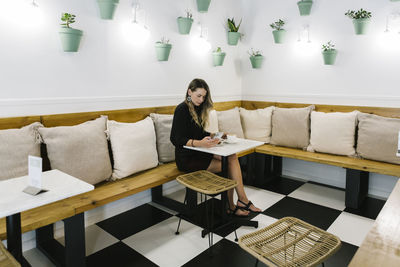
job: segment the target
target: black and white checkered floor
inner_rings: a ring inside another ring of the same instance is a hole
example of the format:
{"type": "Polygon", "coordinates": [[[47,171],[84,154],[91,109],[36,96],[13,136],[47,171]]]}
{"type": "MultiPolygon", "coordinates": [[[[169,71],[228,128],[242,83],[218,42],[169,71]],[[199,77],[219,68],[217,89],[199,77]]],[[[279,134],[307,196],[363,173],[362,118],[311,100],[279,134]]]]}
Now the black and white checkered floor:
{"type": "MultiPolygon", "coordinates": [[[[175,235],[178,219],[177,214],[152,203],[148,203],[93,225],[86,228],[86,244],[87,266],[172,266],[205,266],[209,267],[218,266],[254,266],[256,260],[240,248],[234,241],[234,228],[223,230],[214,235],[213,258],[207,253],[208,239],[200,236],[202,228],[186,220],[182,221],[179,235],[175,235]]],[[[259,222],[259,228],[266,226],[285,216],[293,216],[319,227],[338,236],[342,241],[342,248],[324,264],[326,266],[347,266],[358,247],[371,227],[378,213],[384,205],[384,201],[372,198],[368,198],[360,209],[356,210],[346,209],[344,203],[344,191],[335,188],[283,178],[281,181],[264,189],[246,186],[246,191],[249,198],[264,211],[253,218],[259,222]]],[[[33,267],[54,266],[36,248],[23,253],[33,267]]],[[[237,231],[238,236],[254,231],[252,227],[239,227],[237,231]]],[[[184,189],[169,196],[182,201],[184,193],[184,189]]]]}

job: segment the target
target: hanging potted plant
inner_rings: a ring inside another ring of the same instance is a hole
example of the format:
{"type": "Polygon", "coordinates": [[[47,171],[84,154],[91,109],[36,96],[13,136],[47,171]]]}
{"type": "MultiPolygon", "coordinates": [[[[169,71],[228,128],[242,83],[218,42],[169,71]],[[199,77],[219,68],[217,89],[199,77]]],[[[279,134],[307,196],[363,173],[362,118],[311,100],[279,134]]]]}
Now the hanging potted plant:
{"type": "Polygon", "coordinates": [[[67,13],[62,13],[61,18],[62,22],[61,25],[64,26],[60,29],[59,33],[64,52],[77,52],[80,44],[81,38],[83,34],[84,33],[80,30],[69,27],[71,26],[69,25],[75,22],[75,15],[67,13]]]}
{"type": "Polygon", "coordinates": [[[116,8],[119,2],[119,0],[97,0],[97,2],[99,6],[100,11],[100,15],[101,19],[110,20],[112,20],[113,19],[116,8]]]}
{"type": "Polygon", "coordinates": [[[213,54],[213,65],[216,66],[222,66],[226,55],[226,53],[221,51],[223,50],[219,47],[214,51],[213,50],[212,56],[213,54]]]}
{"type": "Polygon", "coordinates": [[[261,68],[264,57],[263,55],[262,57],[261,51],[254,51],[253,48],[247,53],[250,55],[250,60],[252,67],[252,68],[257,69],[261,68]]]}
{"type": "Polygon", "coordinates": [[[190,33],[191,28],[193,21],[192,17],[192,13],[188,9],[186,12],[186,17],[181,17],[181,16],[177,18],[179,33],[182,34],[186,35],[190,33]]]}
{"type": "Polygon", "coordinates": [[[211,0],[197,0],[197,4],[198,12],[203,13],[208,12],[208,10],[211,0]]]}
{"type": "Polygon", "coordinates": [[[356,34],[359,35],[366,34],[367,28],[369,24],[371,16],[372,16],[371,12],[361,9],[357,11],[351,10],[352,11],[349,10],[344,14],[353,20],[354,29],[356,34]]]}
{"type": "Polygon", "coordinates": [[[274,42],[279,44],[282,43],[283,43],[286,31],[282,28],[285,24],[285,23],[283,20],[279,19],[279,20],[271,24],[270,25],[271,28],[274,29],[272,33],[273,33],[274,42]]]}
{"type": "Polygon", "coordinates": [[[313,1],[311,0],[302,0],[298,2],[297,3],[299,10],[301,16],[306,16],[310,15],[310,12],[312,7],[313,1]]]}
{"type": "Polygon", "coordinates": [[[325,66],[326,65],[334,65],[336,58],[337,54],[337,50],[334,47],[336,46],[330,41],[325,44],[322,45],[322,53],[325,66]]]}
{"type": "Polygon", "coordinates": [[[240,21],[238,25],[236,27],[236,24],[234,20],[234,18],[230,19],[228,17],[227,21],[228,29],[228,44],[231,45],[237,45],[239,40],[241,36],[241,33],[238,32],[239,29],[242,21],[242,18],[240,21]]]}
{"type": "Polygon", "coordinates": [[[162,37],[161,41],[157,41],[155,45],[157,58],[158,61],[168,61],[169,56],[172,46],[173,45],[169,44],[169,40],[164,37],[162,37]]]}

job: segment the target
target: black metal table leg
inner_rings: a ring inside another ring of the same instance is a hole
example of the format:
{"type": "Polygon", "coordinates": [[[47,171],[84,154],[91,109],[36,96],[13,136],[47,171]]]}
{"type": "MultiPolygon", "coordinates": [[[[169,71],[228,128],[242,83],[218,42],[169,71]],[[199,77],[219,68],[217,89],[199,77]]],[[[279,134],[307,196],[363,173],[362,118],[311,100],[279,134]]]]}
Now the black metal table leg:
{"type": "Polygon", "coordinates": [[[20,213],[17,213],[6,217],[7,239],[7,249],[19,263],[24,267],[29,267],[31,266],[26,260],[23,256],[22,252],[22,248],[21,225],[21,219],[20,213]]]}
{"type": "Polygon", "coordinates": [[[369,172],[351,169],[346,169],[346,182],[345,203],[346,207],[357,209],[361,206],[364,200],[368,193],[369,177],[369,172]]]}

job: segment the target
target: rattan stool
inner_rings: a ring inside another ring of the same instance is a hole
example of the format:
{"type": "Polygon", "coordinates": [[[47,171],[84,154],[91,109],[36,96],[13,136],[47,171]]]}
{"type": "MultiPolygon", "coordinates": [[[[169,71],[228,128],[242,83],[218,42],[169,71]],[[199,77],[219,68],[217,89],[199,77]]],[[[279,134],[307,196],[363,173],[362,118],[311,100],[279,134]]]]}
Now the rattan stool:
{"type": "Polygon", "coordinates": [[[14,258],[6,249],[3,245],[0,239],[0,266],[3,267],[12,267],[21,266],[14,258]]]}
{"type": "MultiPolygon", "coordinates": [[[[202,237],[204,237],[206,232],[208,233],[209,241],[209,246],[211,247],[213,243],[213,204],[211,203],[211,221],[209,224],[208,215],[208,207],[207,196],[213,197],[219,194],[226,193],[229,189],[233,189],[237,186],[237,182],[226,178],[221,177],[213,173],[203,170],[194,172],[178,176],[176,179],[177,181],[186,187],[197,192],[205,195],[206,214],[207,222],[207,229],[202,231],[202,237]]],[[[181,221],[180,217],[178,224],[176,234],[179,234],[179,229],[181,221]]],[[[223,207],[226,207],[226,203],[223,203],[223,207]]],[[[224,208],[222,212],[227,212],[224,208]]],[[[185,199],[185,204],[187,199],[186,200],[187,193],[185,199]]]]}
{"type": "Polygon", "coordinates": [[[321,263],[337,251],[341,247],[341,242],[339,238],[325,231],[298,219],[291,217],[285,217],[270,225],[264,228],[243,236],[239,238],[239,244],[243,249],[257,258],[256,264],[260,261],[269,266],[315,266],[321,263]]]}

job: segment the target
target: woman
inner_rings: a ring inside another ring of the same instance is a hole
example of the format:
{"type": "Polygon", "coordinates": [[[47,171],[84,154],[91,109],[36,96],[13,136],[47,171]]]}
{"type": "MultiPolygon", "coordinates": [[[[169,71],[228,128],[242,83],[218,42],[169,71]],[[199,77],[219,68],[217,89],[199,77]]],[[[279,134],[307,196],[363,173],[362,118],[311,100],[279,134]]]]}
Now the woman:
{"type": "MultiPolygon", "coordinates": [[[[206,82],[201,79],[194,79],[189,85],[186,94],[186,100],[177,106],[174,115],[170,138],[175,147],[176,164],[179,170],[186,172],[191,172],[201,170],[206,170],[215,173],[221,172],[221,157],[219,156],[183,148],[183,146],[202,147],[212,147],[218,144],[219,138],[210,138],[210,133],[206,132],[204,128],[208,121],[209,112],[213,106],[209,88],[206,82]]],[[[249,201],[244,190],[240,165],[236,154],[228,156],[228,176],[239,184],[235,189],[238,196],[238,201],[236,206],[233,201],[233,189],[228,191],[229,213],[239,216],[247,216],[251,212],[262,212],[259,208],[255,207],[251,201],[249,201]]]]}

